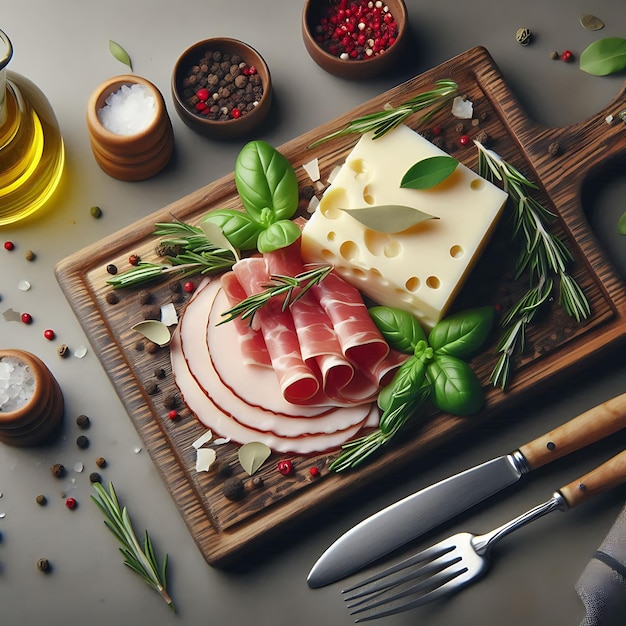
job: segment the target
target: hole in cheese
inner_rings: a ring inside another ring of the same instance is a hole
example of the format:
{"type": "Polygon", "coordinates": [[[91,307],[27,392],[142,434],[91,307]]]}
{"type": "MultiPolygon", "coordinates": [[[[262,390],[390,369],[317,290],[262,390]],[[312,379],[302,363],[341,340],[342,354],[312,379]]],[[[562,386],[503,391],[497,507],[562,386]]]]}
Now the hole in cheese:
{"type": "Polygon", "coordinates": [[[358,158],[347,161],[346,164],[350,170],[354,173],[356,180],[362,180],[368,178],[368,169],[367,162],[363,159],[358,158]]]}
{"type": "Polygon", "coordinates": [[[383,256],[389,258],[393,258],[399,256],[402,250],[402,245],[398,240],[386,233],[383,233],[369,229],[364,230],[363,238],[366,249],[373,255],[377,257],[383,256]]]}
{"type": "Polygon", "coordinates": [[[450,249],[450,255],[451,257],[456,259],[460,258],[464,255],[464,251],[461,245],[453,245],[450,249]]]}
{"type": "Polygon", "coordinates": [[[366,185],[363,189],[363,199],[366,204],[372,206],[376,205],[375,195],[372,189],[372,185],[366,185]]]}
{"type": "Polygon", "coordinates": [[[336,237],[336,235],[335,231],[329,231],[327,234],[327,239],[330,243],[331,242],[335,241],[336,237]]]}
{"type": "Polygon", "coordinates": [[[481,178],[477,178],[473,180],[472,180],[470,184],[470,189],[474,190],[475,191],[481,190],[484,186],[485,181],[481,178]]]}
{"type": "Polygon", "coordinates": [[[417,291],[420,287],[421,282],[418,277],[412,276],[414,277],[410,277],[405,283],[405,286],[408,291],[413,292],[417,291]]]}
{"type": "Polygon", "coordinates": [[[342,243],[339,250],[341,257],[348,261],[359,258],[359,248],[357,244],[353,241],[347,240],[342,243]]]}
{"type": "Polygon", "coordinates": [[[429,288],[433,289],[437,289],[439,288],[441,284],[440,279],[436,276],[429,276],[426,280],[426,284],[429,288]]]}

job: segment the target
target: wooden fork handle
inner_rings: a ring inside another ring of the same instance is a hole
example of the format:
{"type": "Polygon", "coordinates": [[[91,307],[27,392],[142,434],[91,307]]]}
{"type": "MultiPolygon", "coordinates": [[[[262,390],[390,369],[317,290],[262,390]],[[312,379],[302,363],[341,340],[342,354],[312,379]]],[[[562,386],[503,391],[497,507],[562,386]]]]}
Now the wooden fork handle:
{"type": "Polygon", "coordinates": [[[592,408],[553,430],[524,445],[519,448],[531,469],[535,469],[604,438],[626,427],[626,393],[615,397],[592,408]]]}
{"type": "Polygon", "coordinates": [[[626,449],[603,464],[581,477],[558,490],[565,499],[570,508],[582,503],[602,492],[626,482],[626,449]]]}

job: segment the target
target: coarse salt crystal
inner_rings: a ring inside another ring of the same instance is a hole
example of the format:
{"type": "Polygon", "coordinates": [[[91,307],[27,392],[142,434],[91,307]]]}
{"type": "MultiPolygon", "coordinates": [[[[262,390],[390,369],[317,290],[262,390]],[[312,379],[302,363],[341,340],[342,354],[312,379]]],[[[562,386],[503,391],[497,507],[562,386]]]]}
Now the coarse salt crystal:
{"type": "Polygon", "coordinates": [[[36,385],[35,377],[29,365],[19,359],[12,357],[4,357],[0,359],[0,412],[12,412],[17,410],[26,404],[33,396],[36,385]]]}
{"type": "Polygon", "coordinates": [[[131,86],[123,85],[118,91],[114,92],[107,97],[104,106],[98,110],[98,118],[105,128],[114,134],[123,135],[134,135],[146,129],[154,119],[156,115],[156,102],[153,94],[147,86],[140,84],[132,84],[131,86]]]}

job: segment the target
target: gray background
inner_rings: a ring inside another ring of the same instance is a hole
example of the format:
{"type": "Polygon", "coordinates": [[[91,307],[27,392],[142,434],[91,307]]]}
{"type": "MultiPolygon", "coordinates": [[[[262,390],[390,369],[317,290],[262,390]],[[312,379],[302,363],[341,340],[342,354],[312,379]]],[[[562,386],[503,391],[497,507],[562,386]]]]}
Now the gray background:
{"type": "MultiPolygon", "coordinates": [[[[15,253],[0,252],[0,308],[31,312],[36,322],[30,326],[0,320],[0,346],[31,350],[46,361],[61,384],[68,407],[64,436],[52,447],[37,450],[0,448],[0,623],[7,626],[45,624],[189,624],[346,625],[352,623],[340,597],[340,583],[312,592],[305,583],[306,574],[320,553],[343,531],[383,506],[456,471],[512,449],[583,410],[624,391],[626,371],[622,348],[507,416],[415,463],[413,470],[374,485],[367,492],[317,516],[235,570],[221,571],[206,565],[94,353],[61,361],[55,354],[59,341],[74,347],[89,344],[53,276],[55,262],[231,171],[244,140],[221,144],[195,135],[175,116],[169,91],[170,74],[177,56],[193,42],[214,35],[244,39],[264,54],[274,78],[276,103],[271,120],[258,136],[277,146],[411,77],[479,44],[488,49],[530,117],[547,126],[563,126],[583,120],[605,107],[623,87],[624,74],[603,78],[585,75],[576,65],[550,60],[549,52],[569,48],[576,55],[598,37],[626,35],[626,3],[614,0],[525,0],[407,1],[417,51],[400,74],[357,84],[328,75],[310,60],[300,39],[301,1],[123,0],[33,0],[22,2],[0,0],[0,26],[11,38],[16,52],[9,69],[24,74],[42,88],[56,111],[67,147],[67,170],[61,187],[46,212],[34,221],[1,230],[0,237],[18,244],[15,253]],[[116,40],[130,53],[136,73],[155,83],[164,94],[175,129],[176,157],[166,171],[147,183],[122,183],[106,176],[91,156],[85,121],[85,105],[90,94],[101,81],[127,70],[108,53],[108,39],[116,40]],[[139,531],[148,528],[160,554],[170,552],[170,589],[179,611],[173,616],[157,596],[122,564],[117,545],[103,525],[101,515],[89,499],[88,473],[100,454],[110,461],[103,478],[114,482],[139,531]],[[77,450],[74,418],[82,412],[92,417],[89,450],[77,450]],[[592,34],[578,24],[583,13],[594,13],[605,21],[606,29],[592,34]],[[514,35],[520,25],[536,33],[531,47],[517,45],[514,35]],[[71,470],[62,484],[50,476],[47,468],[59,461],[71,470]],[[48,576],[36,571],[36,559],[46,556],[55,568],[48,576]],[[65,510],[61,492],[78,498],[78,510],[65,510]],[[54,344],[41,338],[44,328],[54,328],[59,338],[54,344]],[[101,205],[105,216],[95,221],[88,213],[91,205],[101,205]],[[50,503],[43,509],[34,504],[37,493],[47,493],[50,503]],[[35,262],[24,261],[23,252],[30,248],[38,254],[35,262]],[[21,278],[33,283],[28,293],[16,289],[21,278]],[[73,472],[75,462],[85,463],[85,472],[73,472]]],[[[470,625],[504,623],[511,625],[578,624],[584,612],[574,590],[575,582],[625,502],[626,489],[620,488],[575,511],[550,515],[499,545],[488,577],[452,599],[386,620],[386,624],[470,625]]],[[[624,436],[619,436],[528,477],[524,483],[431,534],[430,540],[460,529],[485,531],[547,498],[557,488],[624,447],[624,436]]],[[[612,234],[616,216],[623,211],[626,180],[616,167],[604,177],[586,206],[595,224],[612,234]]],[[[624,272],[626,241],[613,238],[612,252],[624,272]]]]}

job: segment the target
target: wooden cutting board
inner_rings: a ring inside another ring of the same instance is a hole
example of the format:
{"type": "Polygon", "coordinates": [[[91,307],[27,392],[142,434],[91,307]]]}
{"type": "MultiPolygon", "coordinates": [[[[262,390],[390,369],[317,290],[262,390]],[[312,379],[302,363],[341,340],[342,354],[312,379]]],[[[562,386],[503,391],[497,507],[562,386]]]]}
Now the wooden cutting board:
{"type": "MultiPolygon", "coordinates": [[[[332,121],[279,147],[296,169],[301,188],[311,184],[301,165],[317,156],[323,181],[345,158],[358,137],[352,135],[309,150],[311,142],[338,129],[357,116],[382,109],[387,103],[400,104],[415,94],[432,88],[436,80],[451,77],[473,103],[478,126],[468,125],[460,132],[448,110],[431,122],[441,126],[445,150],[475,170],[477,160],[474,145],[461,146],[457,139],[462,131],[474,137],[483,130],[487,135],[486,144],[540,185],[537,198],[558,216],[553,227],[576,257],[572,273],[586,293],[593,315],[582,325],[567,318],[555,304],[542,321],[529,332],[527,351],[516,361],[516,374],[506,394],[487,383],[495,362],[493,344],[471,362],[487,391],[487,402],[480,415],[468,420],[437,413],[412,429],[387,453],[358,471],[332,475],[326,470],[334,454],[292,458],[295,472],[286,478],[275,469],[280,456],[274,455],[259,472],[264,486],[248,490],[242,502],[232,502],[223,496],[224,474],[218,470],[196,473],[193,442],[205,430],[179,402],[180,420],[169,420],[167,402],[178,395],[172,378],[167,347],[152,352],[130,326],[152,315],[150,309],[174,299],[180,313],[188,296],[172,291],[179,280],[150,287],[151,303],[142,305],[136,289],[119,292],[119,303],[108,303],[107,264],[128,268],[128,256],[136,253],[144,260],[155,260],[154,223],[178,219],[193,223],[213,208],[239,207],[233,175],[226,176],[58,263],[56,277],[152,457],[202,554],[210,564],[223,566],[233,562],[280,533],[298,529],[298,521],[315,510],[337,506],[340,499],[395,471],[480,421],[489,420],[515,404],[587,364],[626,338],[626,298],[624,283],[603,252],[586,219],[581,202],[581,190],[586,178],[598,167],[626,153],[626,137],[621,123],[609,124],[604,119],[626,107],[624,93],[593,118],[566,128],[546,128],[528,120],[485,48],[477,47],[379,96],[332,121]],[[315,478],[308,471],[313,465],[321,471],[315,478]],[[559,144],[557,155],[550,152],[550,144],[559,144]]],[[[509,234],[498,231],[459,298],[457,306],[493,304],[506,309],[527,288],[511,280],[513,261],[509,234]]],[[[250,481],[236,461],[236,445],[228,444],[219,448],[217,457],[238,476],[250,481]]]]}

